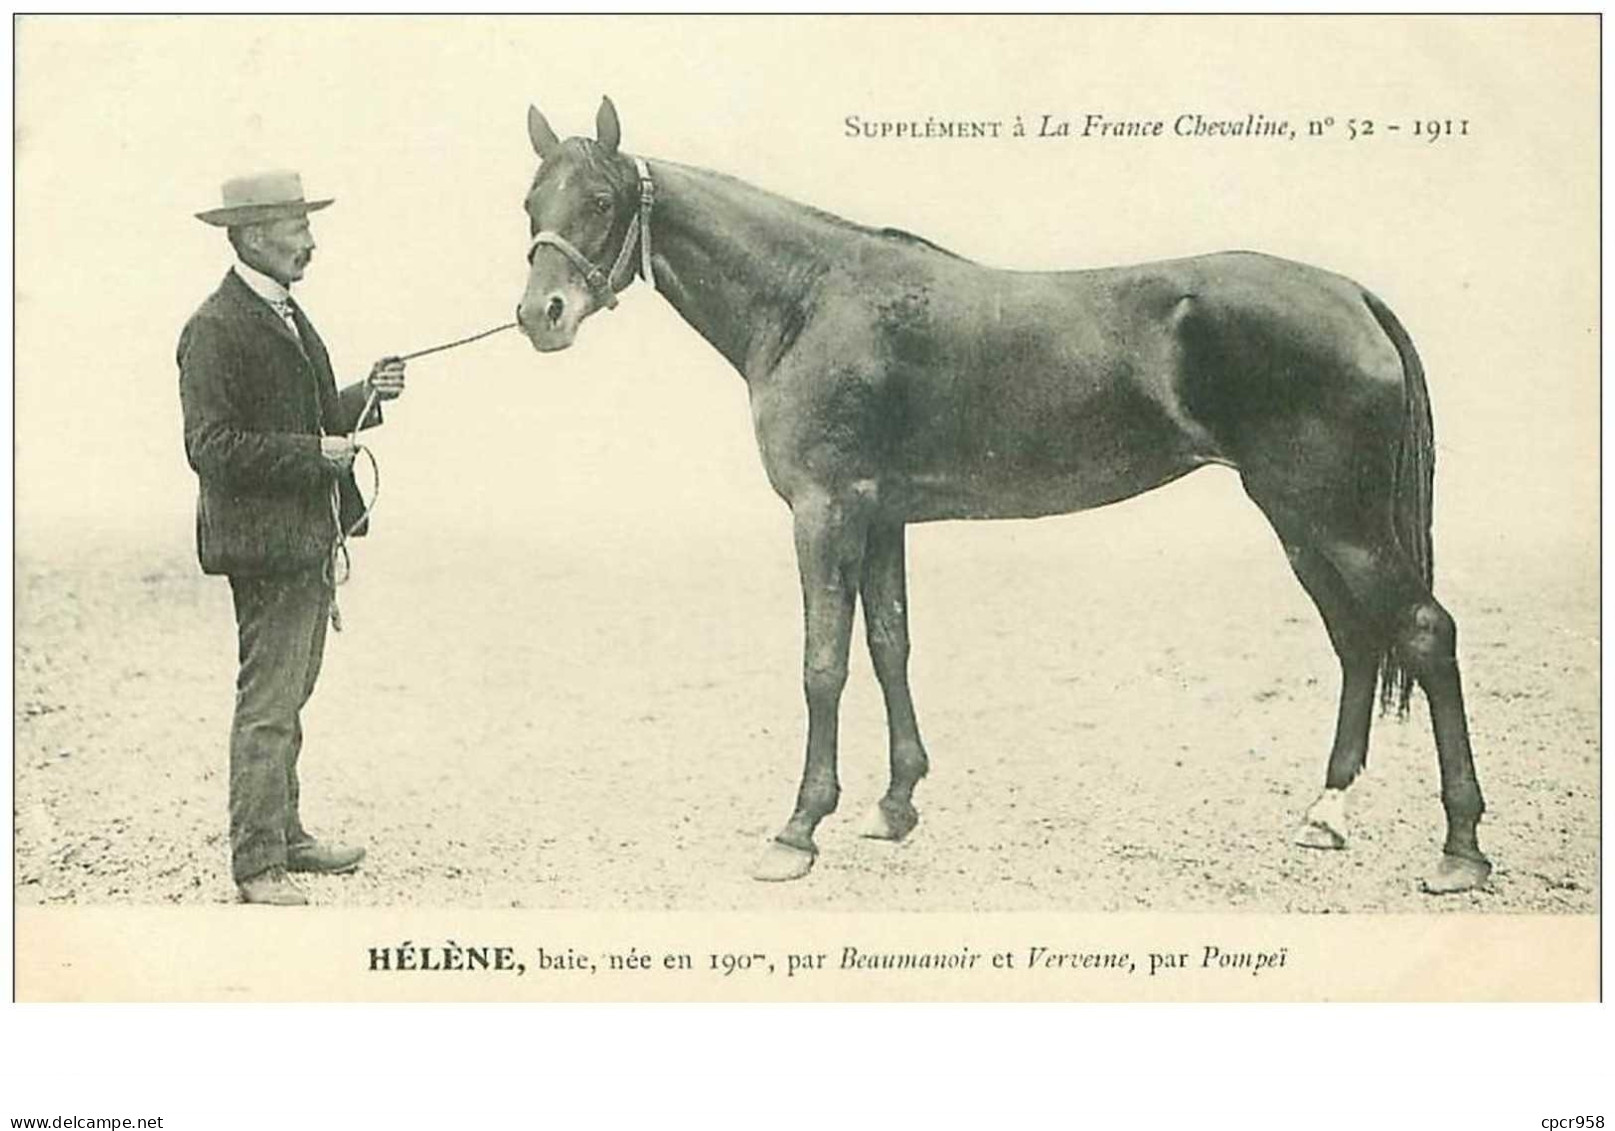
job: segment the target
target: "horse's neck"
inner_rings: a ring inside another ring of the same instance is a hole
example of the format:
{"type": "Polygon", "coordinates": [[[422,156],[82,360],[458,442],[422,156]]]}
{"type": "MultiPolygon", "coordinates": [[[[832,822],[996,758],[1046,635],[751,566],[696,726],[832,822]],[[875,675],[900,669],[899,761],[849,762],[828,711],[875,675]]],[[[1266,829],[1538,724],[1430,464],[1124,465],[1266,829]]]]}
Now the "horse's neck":
{"type": "Polygon", "coordinates": [[[656,202],[651,220],[653,261],[657,286],[685,320],[726,357],[747,380],[770,370],[811,315],[816,284],[827,268],[829,248],[845,237],[826,216],[728,177],[685,166],[654,161],[649,166],[656,185],[656,202]]]}

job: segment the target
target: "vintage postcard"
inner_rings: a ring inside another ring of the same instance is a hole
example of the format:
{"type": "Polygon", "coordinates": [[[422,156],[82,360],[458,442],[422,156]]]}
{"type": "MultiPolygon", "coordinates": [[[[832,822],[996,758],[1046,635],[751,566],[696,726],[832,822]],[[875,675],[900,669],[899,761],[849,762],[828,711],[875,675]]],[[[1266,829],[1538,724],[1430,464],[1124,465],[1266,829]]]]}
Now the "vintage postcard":
{"type": "Polygon", "coordinates": [[[1597,17],[31,17],[15,26],[15,995],[22,1001],[772,1000],[1587,1001],[1600,996],[1599,27],[1597,17]]]}

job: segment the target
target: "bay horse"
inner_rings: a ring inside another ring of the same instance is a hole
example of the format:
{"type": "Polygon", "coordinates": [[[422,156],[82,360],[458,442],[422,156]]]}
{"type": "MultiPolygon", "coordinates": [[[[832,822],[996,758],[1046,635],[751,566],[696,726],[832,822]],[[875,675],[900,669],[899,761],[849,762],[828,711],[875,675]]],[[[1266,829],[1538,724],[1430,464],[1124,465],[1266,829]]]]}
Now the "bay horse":
{"type": "Polygon", "coordinates": [[[1422,885],[1431,894],[1478,888],[1492,871],[1475,834],[1484,805],[1474,768],[1456,653],[1456,623],[1432,594],[1433,425],[1422,365],[1406,330],[1382,300],[1343,276],[1257,253],[1230,252],[1124,267],[1055,272],[992,270],[897,229],[869,229],[717,173],[622,152],[620,118],[608,97],[597,112],[596,137],[560,140],[536,107],[528,108],[528,134],[541,162],[524,201],[530,227],[529,274],[515,317],[537,351],[569,348],[584,321],[640,276],[744,377],[766,477],[792,512],[805,622],[806,758],[794,811],[752,870],[758,880],[791,880],[807,875],[816,857],[815,827],[838,806],[838,720],[856,601],[862,600],[868,647],[888,712],[890,783],[861,832],[900,841],[917,825],[913,791],[929,767],[909,688],[905,524],[943,520],[1027,518],[1074,512],[1130,498],[1211,464],[1231,467],[1279,537],[1295,574],[1318,609],[1343,671],[1336,730],[1321,794],[1299,823],[1298,844],[1335,850],[1346,845],[1345,792],[1364,766],[1375,698],[1404,715],[1415,682],[1429,702],[1447,824],[1443,854],[1422,885]]]}

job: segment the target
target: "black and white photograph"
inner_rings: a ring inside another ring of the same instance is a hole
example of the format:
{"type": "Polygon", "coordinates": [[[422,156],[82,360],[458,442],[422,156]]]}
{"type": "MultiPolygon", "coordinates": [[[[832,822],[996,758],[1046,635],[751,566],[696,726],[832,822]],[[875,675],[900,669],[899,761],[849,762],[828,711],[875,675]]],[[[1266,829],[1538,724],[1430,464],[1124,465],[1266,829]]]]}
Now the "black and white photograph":
{"type": "Polygon", "coordinates": [[[1597,17],[528,17],[20,16],[15,24],[14,894],[20,1000],[1588,1000],[1600,994],[1599,27],[1597,17]],[[1322,961],[1326,952],[1373,947],[1389,957],[1370,968],[1322,961]],[[83,960],[122,938],[117,964],[83,960]]]}

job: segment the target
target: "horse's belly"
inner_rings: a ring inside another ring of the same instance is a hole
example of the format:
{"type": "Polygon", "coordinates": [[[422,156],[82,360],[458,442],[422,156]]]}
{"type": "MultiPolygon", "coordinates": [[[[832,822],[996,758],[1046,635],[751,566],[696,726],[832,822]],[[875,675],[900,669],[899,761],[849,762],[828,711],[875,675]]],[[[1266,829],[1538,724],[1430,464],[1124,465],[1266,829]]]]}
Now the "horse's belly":
{"type": "Polygon", "coordinates": [[[982,467],[960,472],[888,475],[878,487],[882,512],[894,519],[911,522],[963,519],[1008,519],[1041,517],[1090,509],[1136,496],[1178,478],[1210,461],[1184,454],[1168,457],[1141,455],[1124,462],[1111,462],[1056,471],[982,467]]]}
{"type": "Polygon", "coordinates": [[[1079,372],[1076,377],[1024,377],[1017,383],[981,384],[982,393],[960,408],[917,397],[888,451],[881,493],[910,521],[953,518],[1023,518],[1083,510],[1128,498],[1168,482],[1207,462],[1212,453],[1147,391],[1141,378],[1102,371],[1100,380],[1079,372]]]}

